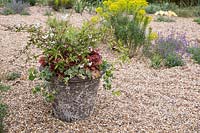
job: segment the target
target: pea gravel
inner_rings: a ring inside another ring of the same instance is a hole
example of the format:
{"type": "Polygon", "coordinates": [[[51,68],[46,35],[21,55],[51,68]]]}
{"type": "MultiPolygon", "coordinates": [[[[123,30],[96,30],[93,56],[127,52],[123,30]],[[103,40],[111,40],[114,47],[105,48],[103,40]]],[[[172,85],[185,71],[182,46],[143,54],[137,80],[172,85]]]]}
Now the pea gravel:
{"type": "MultiPolygon", "coordinates": [[[[99,46],[101,47],[104,57],[115,63],[115,67],[113,85],[113,89],[122,91],[120,96],[113,96],[110,91],[105,91],[101,86],[99,89],[94,113],[88,119],[72,123],[63,122],[54,118],[51,113],[51,105],[45,102],[40,95],[33,95],[31,91],[33,84],[27,80],[27,71],[30,67],[39,64],[32,62],[25,63],[25,57],[23,56],[13,61],[14,57],[18,55],[19,51],[25,46],[28,39],[27,37],[27,33],[19,32],[18,33],[6,30],[5,26],[11,26],[15,24],[34,24],[39,23],[44,26],[48,17],[44,16],[46,8],[36,7],[30,8],[31,16],[22,16],[18,15],[4,16],[0,15],[0,73],[2,78],[5,73],[9,71],[18,71],[22,73],[21,78],[14,81],[7,81],[3,80],[4,83],[12,86],[12,89],[3,93],[3,102],[9,105],[9,114],[4,121],[7,132],[12,133],[18,133],[22,132],[27,133],[34,132],[38,133],[87,132],[145,132],[179,132],[196,133],[200,132],[200,65],[195,64],[190,60],[186,58],[186,65],[181,67],[176,67],[169,69],[164,68],[157,70],[150,68],[148,64],[148,60],[138,60],[137,58],[133,58],[129,63],[122,64],[116,63],[117,59],[115,54],[109,51],[106,45],[99,46]]],[[[176,22],[172,23],[152,22],[151,25],[154,31],[161,31],[166,34],[172,29],[182,33],[186,32],[189,40],[194,41],[200,37],[200,26],[193,22],[192,18],[185,19],[183,18],[176,18],[176,22]]],[[[83,16],[74,13],[71,19],[71,23],[80,26],[85,19],[88,19],[92,16],[84,12],[83,16]]],[[[63,16],[58,13],[53,13],[57,16],[63,16]]]]}

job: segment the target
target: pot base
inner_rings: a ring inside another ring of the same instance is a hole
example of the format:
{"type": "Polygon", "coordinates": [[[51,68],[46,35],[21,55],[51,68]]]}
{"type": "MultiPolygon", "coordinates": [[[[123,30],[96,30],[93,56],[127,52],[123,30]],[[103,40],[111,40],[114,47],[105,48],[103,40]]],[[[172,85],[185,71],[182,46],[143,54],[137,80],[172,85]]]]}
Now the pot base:
{"type": "Polygon", "coordinates": [[[69,82],[69,84],[67,85],[62,84],[64,83],[56,83],[54,82],[50,87],[51,90],[55,90],[56,91],[55,98],[52,104],[53,106],[53,112],[55,117],[63,121],[69,122],[73,122],[79,120],[84,119],[90,116],[93,112],[94,105],[96,100],[97,92],[99,85],[100,79],[96,79],[94,80],[87,80],[84,82],[69,82]]]}

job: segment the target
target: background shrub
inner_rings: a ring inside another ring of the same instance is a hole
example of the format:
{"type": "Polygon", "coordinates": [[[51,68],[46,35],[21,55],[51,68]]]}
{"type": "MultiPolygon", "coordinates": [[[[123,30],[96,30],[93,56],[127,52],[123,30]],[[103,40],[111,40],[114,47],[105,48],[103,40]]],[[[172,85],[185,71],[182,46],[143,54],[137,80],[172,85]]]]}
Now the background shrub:
{"type": "Polygon", "coordinates": [[[6,75],[6,80],[13,80],[17,79],[21,77],[21,74],[17,72],[11,72],[6,75]]]}
{"type": "Polygon", "coordinates": [[[196,18],[198,19],[194,19],[194,23],[195,22],[198,24],[200,24],[200,18],[196,18]]]}
{"type": "Polygon", "coordinates": [[[148,36],[150,35],[151,31],[150,29],[147,33],[147,27],[151,20],[151,18],[146,15],[145,8],[147,7],[147,3],[146,0],[136,0],[138,1],[132,0],[118,0],[114,1],[105,1],[103,2],[103,6],[102,8],[100,7],[96,9],[96,10],[101,17],[105,20],[106,20],[105,26],[112,31],[116,40],[113,47],[117,47],[121,49],[122,44],[124,48],[128,49],[128,55],[131,59],[136,53],[140,51],[143,46],[145,46],[149,40],[148,36]]]}
{"type": "Polygon", "coordinates": [[[3,127],[3,120],[7,113],[7,106],[4,104],[0,103],[0,133],[3,133],[4,132],[3,127]]]}
{"type": "Polygon", "coordinates": [[[182,66],[184,63],[182,59],[179,55],[174,53],[171,53],[167,55],[164,61],[164,65],[168,67],[182,66]]]}
{"type": "Polygon", "coordinates": [[[160,5],[156,4],[151,4],[149,5],[145,8],[145,11],[150,14],[153,14],[160,10],[161,10],[161,9],[160,5]]]}
{"type": "Polygon", "coordinates": [[[12,3],[7,3],[6,5],[1,12],[1,14],[5,15],[14,14],[20,14],[28,11],[25,9],[29,6],[25,3],[20,2],[14,3],[16,2],[10,2],[12,3]]]}
{"type": "Polygon", "coordinates": [[[65,8],[68,9],[73,7],[73,2],[74,4],[75,0],[50,0],[49,3],[49,5],[53,7],[53,9],[57,11],[61,8],[65,8]]]}
{"type": "Polygon", "coordinates": [[[188,49],[188,52],[191,54],[192,58],[196,63],[200,64],[200,48],[198,47],[192,47],[188,49]]]}
{"type": "Polygon", "coordinates": [[[74,3],[73,8],[74,8],[76,13],[82,13],[86,7],[87,6],[87,2],[83,0],[76,0],[74,3]]]}
{"type": "Polygon", "coordinates": [[[165,16],[158,16],[156,20],[154,21],[161,22],[175,22],[175,20],[169,17],[165,16]]]}
{"type": "Polygon", "coordinates": [[[185,34],[179,34],[172,31],[167,37],[162,36],[164,35],[159,34],[159,38],[155,41],[155,43],[152,48],[152,53],[151,61],[154,66],[159,66],[156,64],[163,64],[164,66],[171,67],[178,66],[182,66],[184,63],[182,59],[183,57],[187,52],[187,51],[189,44],[186,38],[185,34]],[[159,56],[162,58],[162,62],[164,63],[159,63],[159,56]],[[156,53],[156,58],[155,56],[156,53]]]}
{"type": "Polygon", "coordinates": [[[162,64],[162,60],[163,60],[161,56],[158,54],[154,54],[151,59],[151,67],[156,68],[154,69],[160,68],[162,64]]]}

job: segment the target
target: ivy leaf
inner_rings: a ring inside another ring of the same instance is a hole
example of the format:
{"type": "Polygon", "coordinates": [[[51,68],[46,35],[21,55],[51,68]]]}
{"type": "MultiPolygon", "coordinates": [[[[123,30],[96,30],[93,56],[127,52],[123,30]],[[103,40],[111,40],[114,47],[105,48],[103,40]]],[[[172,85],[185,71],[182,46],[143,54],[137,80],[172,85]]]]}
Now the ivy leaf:
{"type": "Polygon", "coordinates": [[[112,94],[116,96],[120,96],[121,95],[121,91],[117,90],[119,91],[113,91],[112,94]]]}
{"type": "Polygon", "coordinates": [[[32,90],[33,94],[35,94],[41,91],[41,86],[37,85],[39,86],[35,86],[32,90]]]}
{"type": "Polygon", "coordinates": [[[28,70],[29,74],[29,78],[28,76],[29,80],[33,81],[37,76],[37,70],[33,68],[31,68],[28,70]]]}

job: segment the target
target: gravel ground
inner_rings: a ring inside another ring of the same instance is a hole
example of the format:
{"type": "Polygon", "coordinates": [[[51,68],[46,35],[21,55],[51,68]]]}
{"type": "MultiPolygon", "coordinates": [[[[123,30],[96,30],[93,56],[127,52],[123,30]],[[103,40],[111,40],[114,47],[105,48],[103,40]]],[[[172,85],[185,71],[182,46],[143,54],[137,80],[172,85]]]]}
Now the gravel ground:
{"type": "MultiPolygon", "coordinates": [[[[95,111],[90,118],[73,123],[66,123],[56,119],[51,114],[51,106],[43,100],[41,96],[32,94],[31,89],[34,83],[30,83],[26,78],[27,69],[31,66],[37,64],[31,63],[26,63],[23,57],[17,60],[13,63],[11,62],[20,50],[27,43],[27,33],[6,31],[4,25],[27,24],[41,23],[43,26],[48,18],[44,15],[46,8],[34,7],[31,10],[31,16],[19,16],[21,15],[4,16],[0,15],[0,75],[9,71],[18,71],[22,73],[22,78],[15,81],[3,81],[7,84],[12,86],[12,89],[3,94],[3,100],[9,107],[9,116],[4,120],[6,129],[9,133],[22,132],[26,133],[33,132],[42,133],[47,132],[51,133],[58,132],[187,132],[196,133],[200,132],[200,66],[187,59],[186,66],[180,67],[176,67],[169,69],[165,69],[155,70],[150,68],[147,62],[133,58],[129,64],[117,65],[114,73],[115,77],[113,84],[113,88],[117,90],[121,90],[121,96],[114,96],[108,91],[104,91],[102,87],[99,88],[95,111]]],[[[192,23],[192,18],[187,19],[181,18],[176,18],[176,23],[166,23],[152,22],[151,25],[154,31],[161,31],[167,34],[171,28],[179,32],[186,32],[188,40],[195,40],[200,37],[200,26],[193,22],[192,23]]],[[[83,20],[90,18],[90,15],[84,13],[83,16],[76,14],[72,15],[71,22],[80,26],[83,20]]],[[[116,60],[115,56],[106,48],[103,52],[104,57],[110,60],[116,60]]]]}

